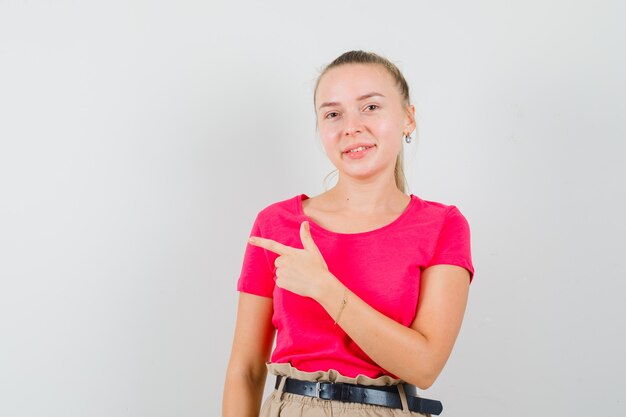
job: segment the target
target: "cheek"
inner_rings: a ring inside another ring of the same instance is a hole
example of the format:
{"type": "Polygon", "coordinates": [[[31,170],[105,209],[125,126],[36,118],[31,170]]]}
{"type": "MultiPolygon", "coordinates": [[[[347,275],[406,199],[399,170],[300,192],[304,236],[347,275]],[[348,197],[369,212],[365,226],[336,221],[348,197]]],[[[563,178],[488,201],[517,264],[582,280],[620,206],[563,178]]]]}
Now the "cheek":
{"type": "Polygon", "coordinates": [[[396,123],[392,120],[387,119],[378,120],[376,124],[377,130],[379,134],[385,137],[392,139],[401,134],[401,127],[398,127],[398,123],[396,123]]]}
{"type": "Polygon", "coordinates": [[[327,141],[331,140],[337,136],[340,131],[340,127],[338,123],[322,123],[324,124],[318,125],[318,129],[319,135],[322,140],[327,141]]]}
{"type": "Polygon", "coordinates": [[[324,151],[328,158],[332,160],[338,157],[338,151],[336,146],[333,141],[327,140],[329,139],[322,137],[320,134],[320,141],[324,151]]]}
{"type": "Polygon", "coordinates": [[[402,126],[400,126],[392,120],[385,120],[378,124],[375,134],[383,144],[386,153],[389,153],[395,155],[399,152],[403,144],[402,126]]]}
{"type": "Polygon", "coordinates": [[[327,153],[333,149],[337,144],[338,132],[336,128],[332,127],[325,126],[318,128],[318,135],[324,149],[327,153]]]}

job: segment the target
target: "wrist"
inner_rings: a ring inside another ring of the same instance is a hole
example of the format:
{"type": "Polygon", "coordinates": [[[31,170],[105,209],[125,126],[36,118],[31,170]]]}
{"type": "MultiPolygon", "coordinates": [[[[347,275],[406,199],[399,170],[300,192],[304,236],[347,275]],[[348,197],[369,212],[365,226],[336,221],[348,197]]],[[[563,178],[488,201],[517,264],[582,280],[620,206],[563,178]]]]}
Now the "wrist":
{"type": "Polygon", "coordinates": [[[328,272],[325,280],[322,280],[322,284],[317,293],[313,298],[326,309],[328,313],[332,316],[336,315],[336,310],[341,300],[343,299],[346,288],[332,273],[328,272]]]}

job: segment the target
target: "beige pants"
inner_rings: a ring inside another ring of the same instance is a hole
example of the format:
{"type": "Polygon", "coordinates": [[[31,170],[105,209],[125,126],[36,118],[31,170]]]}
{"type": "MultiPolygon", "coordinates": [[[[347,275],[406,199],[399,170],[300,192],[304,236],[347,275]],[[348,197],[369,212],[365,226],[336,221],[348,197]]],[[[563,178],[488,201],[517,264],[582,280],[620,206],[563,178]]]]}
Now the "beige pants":
{"type": "Polygon", "coordinates": [[[408,410],[405,391],[401,380],[385,376],[374,379],[361,375],[356,378],[348,378],[333,370],[313,372],[303,372],[293,367],[288,363],[267,363],[269,374],[285,376],[306,381],[328,381],[377,386],[397,385],[404,409],[398,409],[367,404],[333,401],[283,392],[285,378],[281,380],[280,386],[267,397],[261,407],[260,417],[346,417],[350,416],[361,417],[403,417],[424,416],[431,417],[430,414],[419,413],[408,410]]]}

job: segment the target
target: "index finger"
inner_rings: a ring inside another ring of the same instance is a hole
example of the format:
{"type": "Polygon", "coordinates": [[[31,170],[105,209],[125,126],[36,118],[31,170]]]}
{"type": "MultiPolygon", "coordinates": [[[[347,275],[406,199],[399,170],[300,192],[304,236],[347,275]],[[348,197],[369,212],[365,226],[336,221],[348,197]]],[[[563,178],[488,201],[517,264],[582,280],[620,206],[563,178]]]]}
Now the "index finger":
{"type": "Polygon", "coordinates": [[[262,247],[275,253],[282,255],[286,254],[293,248],[282,244],[273,240],[254,236],[249,237],[249,243],[250,243],[256,246],[262,247]]]}

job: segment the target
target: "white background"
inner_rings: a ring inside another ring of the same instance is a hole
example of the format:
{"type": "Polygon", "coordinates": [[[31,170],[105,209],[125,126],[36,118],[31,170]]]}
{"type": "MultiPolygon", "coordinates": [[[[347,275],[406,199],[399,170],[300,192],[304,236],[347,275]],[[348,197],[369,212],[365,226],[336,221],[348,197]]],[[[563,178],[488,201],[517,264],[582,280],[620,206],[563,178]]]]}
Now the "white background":
{"type": "Polygon", "coordinates": [[[475,274],[463,328],[445,370],[424,396],[443,401],[445,416],[623,415],[626,383],[624,290],[626,139],[626,8],[623,1],[318,1],[217,2],[213,1],[4,1],[0,1],[0,416],[219,416],[224,377],[231,344],[237,300],[236,283],[253,218],[265,205],[300,194],[319,195],[330,166],[316,137],[312,97],[314,82],[322,66],[349,49],[379,52],[397,64],[407,77],[418,116],[419,138],[405,148],[409,191],[425,199],[457,205],[470,223],[475,274]]]}

